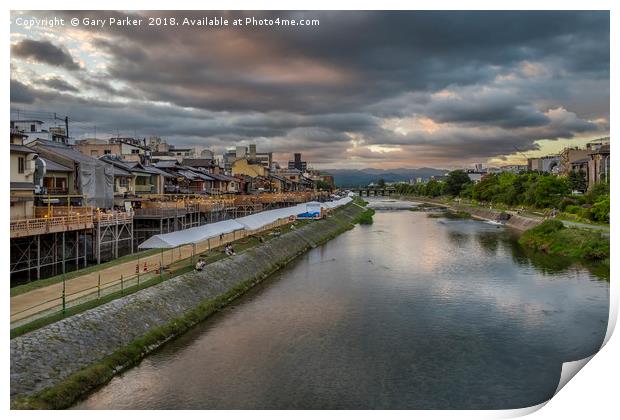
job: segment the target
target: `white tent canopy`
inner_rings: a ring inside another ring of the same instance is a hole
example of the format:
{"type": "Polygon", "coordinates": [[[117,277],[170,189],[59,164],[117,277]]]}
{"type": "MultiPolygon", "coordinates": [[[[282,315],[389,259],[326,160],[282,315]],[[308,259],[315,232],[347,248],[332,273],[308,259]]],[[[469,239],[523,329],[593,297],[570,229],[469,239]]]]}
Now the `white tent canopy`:
{"type": "Polygon", "coordinates": [[[307,205],[319,205],[323,208],[327,208],[332,209],[349,203],[352,199],[348,197],[344,198],[333,202],[318,203],[320,202],[311,202],[299,204],[295,206],[284,208],[265,211],[236,219],[217,222],[183,230],[164,234],[155,235],[139,245],[138,249],[165,248],[172,248],[186,244],[203,242],[210,238],[218,237],[219,235],[245,229],[250,231],[257,230],[276,221],[307,212],[307,205]]]}
{"type": "Polygon", "coordinates": [[[163,248],[172,248],[186,244],[203,242],[210,238],[217,237],[222,234],[226,234],[235,231],[244,229],[244,226],[234,220],[225,220],[218,222],[204,225],[174,232],[163,234],[155,235],[139,245],[138,249],[163,248]]]}

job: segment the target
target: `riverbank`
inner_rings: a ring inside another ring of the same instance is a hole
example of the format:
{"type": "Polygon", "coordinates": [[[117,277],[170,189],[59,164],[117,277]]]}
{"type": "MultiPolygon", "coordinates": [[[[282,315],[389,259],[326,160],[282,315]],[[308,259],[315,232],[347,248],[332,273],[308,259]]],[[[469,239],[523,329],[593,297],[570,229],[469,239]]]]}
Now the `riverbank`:
{"type": "Polygon", "coordinates": [[[609,238],[604,237],[600,232],[584,229],[565,227],[561,221],[557,220],[548,220],[522,234],[519,242],[524,246],[549,255],[574,258],[590,262],[602,264],[609,270],[609,265],[610,249],[609,238]]]}
{"type": "Polygon", "coordinates": [[[468,214],[473,218],[489,221],[496,221],[504,217],[509,216],[504,225],[517,231],[520,236],[519,243],[526,248],[552,256],[567,257],[589,265],[594,264],[606,274],[605,278],[609,278],[610,263],[609,259],[610,253],[610,246],[609,237],[599,230],[581,226],[574,226],[564,221],[552,219],[546,220],[540,217],[526,216],[500,210],[489,209],[457,203],[448,203],[443,201],[417,197],[412,197],[411,200],[443,207],[458,215],[468,214]]]}
{"type": "Polygon", "coordinates": [[[191,272],[15,338],[11,340],[11,404],[13,408],[65,408],[91,390],[107,382],[115,375],[140,361],[143,357],[171,339],[179,335],[221,308],[306,251],[333,238],[351,228],[358,222],[365,209],[353,203],[335,211],[328,219],[314,222],[240,254],[211,264],[202,272],[191,272]]]}
{"type": "Polygon", "coordinates": [[[490,208],[483,208],[464,204],[433,199],[425,197],[401,196],[401,199],[419,202],[433,205],[445,208],[456,213],[467,213],[472,217],[480,220],[491,221],[496,221],[508,214],[509,217],[505,224],[506,226],[517,230],[523,232],[536,226],[543,222],[544,218],[531,217],[515,214],[512,212],[507,212],[490,208]]]}

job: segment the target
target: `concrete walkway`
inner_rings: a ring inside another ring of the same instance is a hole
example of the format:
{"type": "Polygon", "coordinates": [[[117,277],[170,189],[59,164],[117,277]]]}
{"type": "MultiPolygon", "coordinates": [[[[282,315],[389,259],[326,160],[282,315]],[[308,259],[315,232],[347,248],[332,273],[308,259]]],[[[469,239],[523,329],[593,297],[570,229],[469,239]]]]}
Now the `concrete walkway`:
{"type": "MultiPolygon", "coordinates": [[[[222,239],[214,238],[207,242],[196,244],[195,251],[192,245],[188,245],[168,250],[146,257],[136,259],[69,279],[65,282],[67,302],[96,293],[99,280],[102,288],[120,284],[122,276],[125,281],[131,278],[136,279],[136,268],[144,280],[155,275],[155,271],[162,265],[164,268],[176,262],[204,252],[241,238],[246,235],[240,232],[223,235],[222,239]]],[[[11,297],[11,323],[28,318],[32,318],[41,311],[60,310],[62,303],[62,295],[63,283],[59,282],[51,285],[39,288],[11,297]]]]}

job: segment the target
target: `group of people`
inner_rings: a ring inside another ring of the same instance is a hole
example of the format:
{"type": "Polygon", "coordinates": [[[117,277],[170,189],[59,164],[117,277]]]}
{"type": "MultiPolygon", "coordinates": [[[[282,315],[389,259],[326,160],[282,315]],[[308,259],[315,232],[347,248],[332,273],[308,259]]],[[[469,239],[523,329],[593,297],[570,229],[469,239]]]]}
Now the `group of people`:
{"type": "MultiPolygon", "coordinates": [[[[202,271],[204,270],[206,266],[206,262],[204,259],[200,258],[196,263],[195,267],[196,271],[202,271]]],[[[229,256],[236,255],[234,249],[231,244],[227,244],[224,249],[224,252],[229,256]]]]}

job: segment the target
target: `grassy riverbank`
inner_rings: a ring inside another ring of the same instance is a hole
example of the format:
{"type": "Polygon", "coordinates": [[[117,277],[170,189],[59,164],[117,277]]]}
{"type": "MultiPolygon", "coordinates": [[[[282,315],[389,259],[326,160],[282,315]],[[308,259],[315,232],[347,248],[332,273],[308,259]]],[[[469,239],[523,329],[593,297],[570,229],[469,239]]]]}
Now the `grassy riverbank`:
{"type": "MultiPolygon", "coordinates": [[[[128,295],[191,271],[194,269],[194,261],[190,257],[172,263],[165,272],[140,283],[89,301],[68,308],[63,312],[57,312],[11,329],[10,338],[16,337],[63,319],[97,307],[114,300],[128,295]]],[[[259,234],[239,239],[231,243],[237,252],[243,252],[274,239],[273,231],[277,231],[283,234],[293,230],[291,225],[285,225],[259,234]]],[[[197,255],[196,259],[201,258],[208,264],[214,263],[229,256],[224,252],[224,245],[197,255]]],[[[308,220],[298,220],[295,224],[296,230],[312,222],[308,220]]],[[[119,263],[127,262],[127,259],[118,259],[119,263]]],[[[54,279],[46,279],[39,282],[46,282],[54,279]]],[[[159,249],[154,249],[155,253],[159,253],[159,249]]]]}
{"type": "Polygon", "coordinates": [[[426,217],[433,218],[440,218],[455,219],[453,220],[460,219],[471,219],[472,215],[468,212],[457,210],[458,211],[451,210],[447,210],[442,212],[436,213],[429,213],[426,217]]]}
{"type": "Polygon", "coordinates": [[[591,262],[600,262],[609,264],[610,248],[609,238],[598,232],[586,229],[572,228],[565,227],[561,221],[555,220],[548,220],[535,227],[523,233],[519,241],[522,245],[550,255],[555,255],[574,258],[584,260],[591,262]]]}
{"type": "MultiPolygon", "coordinates": [[[[353,223],[356,224],[369,225],[373,223],[373,217],[375,213],[375,210],[370,208],[366,208],[364,212],[359,214],[354,220],[353,223]]],[[[353,202],[359,206],[363,207],[367,206],[368,202],[364,200],[359,197],[354,197],[353,202]]]]}

